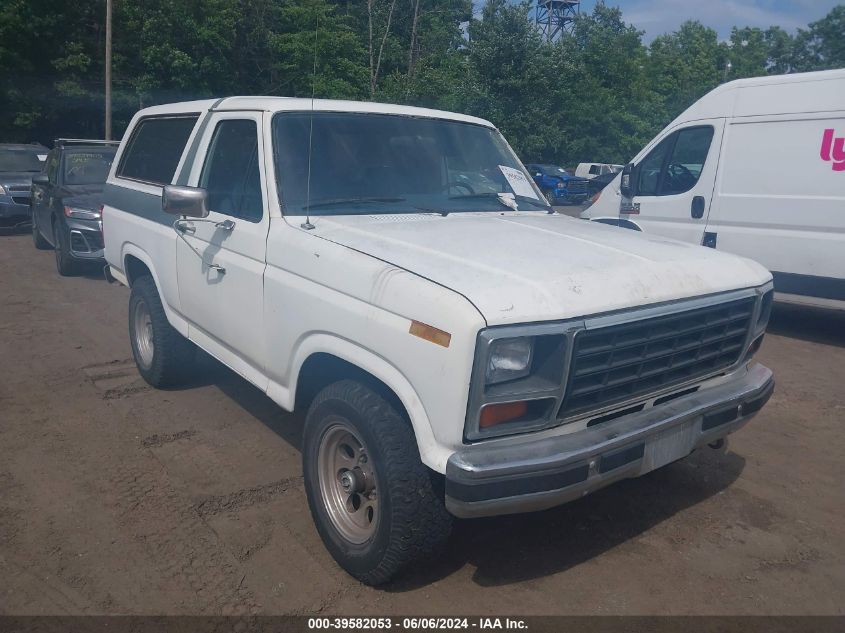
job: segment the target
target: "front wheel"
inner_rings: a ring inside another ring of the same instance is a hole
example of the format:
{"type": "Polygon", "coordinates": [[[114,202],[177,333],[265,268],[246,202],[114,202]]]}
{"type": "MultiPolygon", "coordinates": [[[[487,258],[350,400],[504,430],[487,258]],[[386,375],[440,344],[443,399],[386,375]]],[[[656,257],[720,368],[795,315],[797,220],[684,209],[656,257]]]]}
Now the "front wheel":
{"type": "Polygon", "coordinates": [[[139,372],[146,382],[157,388],[172,386],[182,381],[192,366],[195,356],[195,347],[169,324],[155,284],[151,276],[142,276],[132,283],[129,304],[129,332],[133,355],[139,372]]]}
{"type": "Polygon", "coordinates": [[[57,271],[61,276],[72,276],[77,274],[79,270],[78,262],[73,258],[70,252],[69,240],[67,234],[58,221],[54,221],[53,227],[54,239],[55,243],[54,248],[54,252],[57,271]]]}
{"type": "Polygon", "coordinates": [[[412,429],[395,407],[368,386],[354,380],[344,380],[326,387],[315,398],[306,417],[303,447],[304,482],[310,509],[318,531],[329,552],[343,569],[366,584],[377,585],[388,581],[405,565],[435,553],[446,541],[451,531],[451,516],[445,508],[442,491],[437,492],[435,475],[421,463],[412,429]]]}
{"type": "Polygon", "coordinates": [[[37,215],[33,210],[31,213],[32,237],[34,247],[39,250],[44,250],[48,249],[50,245],[41,233],[37,225],[37,215]]]}

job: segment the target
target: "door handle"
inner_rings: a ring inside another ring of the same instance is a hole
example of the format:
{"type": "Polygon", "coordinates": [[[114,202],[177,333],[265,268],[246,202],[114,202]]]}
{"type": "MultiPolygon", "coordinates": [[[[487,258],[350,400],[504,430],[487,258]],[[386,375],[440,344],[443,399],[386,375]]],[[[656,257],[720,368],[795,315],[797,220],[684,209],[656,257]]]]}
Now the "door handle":
{"type": "Polygon", "coordinates": [[[701,219],[704,214],[706,204],[703,196],[694,196],[692,200],[691,207],[691,217],[695,219],[701,219]]]}

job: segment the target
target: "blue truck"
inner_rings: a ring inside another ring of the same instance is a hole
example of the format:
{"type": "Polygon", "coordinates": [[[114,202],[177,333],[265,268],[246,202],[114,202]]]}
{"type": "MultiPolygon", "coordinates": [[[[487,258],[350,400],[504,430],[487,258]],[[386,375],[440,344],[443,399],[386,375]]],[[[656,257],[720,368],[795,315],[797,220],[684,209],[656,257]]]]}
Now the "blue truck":
{"type": "Polygon", "coordinates": [[[526,167],[536,183],[547,198],[550,204],[557,205],[574,205],[583,203],[589,197],[589,179],[573,176],[560,166],[549,164],[528,164],[526,167]]]}

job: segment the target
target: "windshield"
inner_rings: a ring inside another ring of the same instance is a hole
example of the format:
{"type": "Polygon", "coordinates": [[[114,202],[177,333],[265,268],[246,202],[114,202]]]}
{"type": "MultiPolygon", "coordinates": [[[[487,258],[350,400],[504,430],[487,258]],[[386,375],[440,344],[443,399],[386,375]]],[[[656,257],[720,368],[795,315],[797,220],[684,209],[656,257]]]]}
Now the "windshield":
{"type": "Polygon", "coordinates": [[[498,132],[483,126],[439,119],[364,113],[297,112],[276,114],[273,121],[273,140],[280,199],[287,215],[322,215],[430,212],[502,211],[517,205],[519,210],[548,210],[548,205],[498,132]],[[310,204],[306,202],[307,194],[309,134],[313,115],[310,204]]]}
{"type": "Polygon", "coordinates": [[[111,149],[76,151],[66,153],[64,159],[64,185],[82,185],[101,184],[105,183],[116,149],[111,149]]]}
{"type": "Polygon", "coordinates": [[[46,149],[39,150],[35,149],[0,149],[0,172],[41,172],[43,161],[47,153],[46,149]]]}

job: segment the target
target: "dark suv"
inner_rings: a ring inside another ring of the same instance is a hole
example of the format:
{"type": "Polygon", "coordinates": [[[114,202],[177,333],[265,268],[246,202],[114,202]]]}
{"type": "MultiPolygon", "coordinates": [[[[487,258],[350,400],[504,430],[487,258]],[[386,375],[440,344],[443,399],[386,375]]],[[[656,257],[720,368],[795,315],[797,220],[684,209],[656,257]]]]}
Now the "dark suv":
{"type": "Polygon", "coordinates": [[[32,234],[35,247],[41,249],[54,247],[58,274],[65,276],[75,274],[83,262],[104,262],[101,214],[103,189],[119,142],[73,139],[56,139],[54,148],[48,154],[44,171],[32,179],[32,234]]]}
{"type": "Polygon", "coordinates": [[[46,156],[49,150],[45,147],[37,144],[0,144],[0,223],[4,226],[28,225],[30,216],[30,186],[33,175],[41,171],[46,156]]]}

